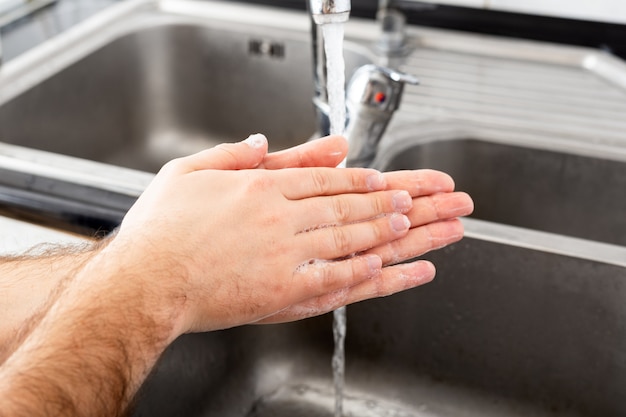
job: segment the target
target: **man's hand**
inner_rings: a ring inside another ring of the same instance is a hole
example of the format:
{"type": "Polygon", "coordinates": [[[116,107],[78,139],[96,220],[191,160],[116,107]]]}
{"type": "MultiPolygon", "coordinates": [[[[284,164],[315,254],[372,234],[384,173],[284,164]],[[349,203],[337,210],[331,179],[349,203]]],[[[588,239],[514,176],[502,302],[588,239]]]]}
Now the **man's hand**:
{"type": "Polygon", "coordinates": [[[181,158],[192,169],[208,169],[235,170],[261,168],[274,170],[276,169],[306,167],[335,167],[347,156],[348,144],[345,138],[335,135],[318,139],[284,150],[267,154],[268,146],[266,136],[259,134],[254,134],[242,142],[221,144],[193,155],[181,158]]]}
{"type": "Polygon", "coordinates": [[[350,287],[381,273],[382,261],[379,255],[360,253],[404,237],[408,232],[411,223],[404,214],[412,208],[412,198],[406,190],[387,190],[384,178],[379,172],[366,169],[306,168],[270,170],[219,171],[201,168],[191,159],[182,158],[167,164],[127,214],[114,241],[102,253],[131,269],[141,259],[149,258],[157,270],[150,270],[150,286],[166,294],[163,299],[173,296],[185,302],[180,331],[189,332],[221,329],[257,321],[297,303],[350,287]],[[167,280],[159,280],[158,271],[167,271],[167,280]]]}
{"type": "Polygon", "coordinates": [[[287,321],[320,314],[350,302],[385,295],[429,281],[435,273],[432,264],[422,261],[399,265],[394,264],[460,239],[463,231],[455,217],[472,212],[471,200],[463,193],[453,193],[453,182],[447,175],[433,171],[409,171],[383,174],[365,169],[304,168],[271,170],[286,166],[334,166],[345,157],[345,140],[336,136],[307,144],[290,151],[268,155],[265,138],[255,135],[246,142],[219,147],[168,163],[125,217],[116,237],[85,259],[43,318],[0,370],[0,397],[4,401],[0,415],[117,415],[124,409],[164,349],[181,333],[219,329],[247,323],[287,321]],[[328,152],[319,152],[326,145],[328,152]]]}
{"type": "Polygon", "coordinates": [[[319,315],[349,304],[371,298],[385,296],[430,282],[435,276],[435,267],[429,261],[416,261],[408,263],[398,264],[460,240],[463,236],[463,226],[457,217],[469,215],[473,210],[473,202],[467,194],[462,192],[454,192],[454,182],[446,173],[430,170],[419,170],[415,171],[383,173],[387,189],[406,189],[412,197],[412,207],[406,214],[411,224],[409,232],[401,238],[366,250],[363,254],[375,254],[380,257],[384,266],[378,275],[353,286],[321,296],[314,297],[289,307],[260,321],[262,324],[286,322],[319,315]]]}
{"type": "MultiPolygon", "coordinates": [[[[52,247],[43,254],[14,257],[0,257],[0,311],[2,319],[0,323],[0,365],[4,362],[31,332],[82,266],[97,253],[100,249],[111,237],[104,241],[69,247],[52,247]]],[[[230,144],[222,144],[187,158],[189,164],[199,164],[203,167],[219,170],[233,170],[259,168],[274,169],[297,167],[333,167],[340,163],[347,151],[347,143],[343,137],[331,136],[275,153],[267,154],[268,146],[265,136],[256,134],[242,142],[230,144]]]]}
{"type": "MultiPolygon", "coordinates": [[[[383,173],[387,189],[408,189],[413,200],[413,207],[407,214],[411,223],[411,230],[404,238],[370,249],[368,253],[380,256],[385,266],[377,277],[355,286],[325,295],[314,297],[291,306],[258,322],[264,324],[291,321],[322,314],[336,309],[344,305],[374,297],[385,296],[429,282],[434,278],[435,268],[431,263],[424,261],[395,265],[460,240],[463,235],[463,227],[457,218],[471,214],[474,208],[472,199],[464,192],[454,192],[454,180],[445,173],[425,169],[410,173],[402,172],[383,173]]],[[[288,150],[268,155],[260,162],[260,157],[267,148],[266,139],[261,135],[253,135],[246,141],[236,144],[224,144],[200,154],[193,155],[194,167],[215,166],[217,157],[223,155],[221,169],[237,169],[261,167],[272,169],[291,167],[320,166],[335,167],[345,158],[348,149],[346,140],[338,136],[331,136],[313,141],[288,150]]]]}

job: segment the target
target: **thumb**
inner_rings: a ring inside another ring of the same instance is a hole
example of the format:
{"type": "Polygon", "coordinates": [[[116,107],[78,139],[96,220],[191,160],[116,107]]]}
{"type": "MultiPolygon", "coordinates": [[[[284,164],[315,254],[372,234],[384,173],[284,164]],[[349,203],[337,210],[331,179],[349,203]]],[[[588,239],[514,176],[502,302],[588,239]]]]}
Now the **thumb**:
{"type": "Polygon", "coordinates": [[[348,146],[347,140],[341,136],[334,135],[304,143],[298,146],[269,154],[265,158],[259,167],[267,169],[277,169],[293,167],[336,167],[344,158],[347,154],[348,146]]]}
{"type": "Polygon", "coordinates": [[[220,144],[214,147],[189,156],[185,158],[186,167],[192,171],[209,169],[224,170],[230,170],[249,169],[256,168],[263,160],[267,153],[268,147],[267,138],[261,134],[253,134],[243,141],[236,143],[226,143],[220,144]]]}

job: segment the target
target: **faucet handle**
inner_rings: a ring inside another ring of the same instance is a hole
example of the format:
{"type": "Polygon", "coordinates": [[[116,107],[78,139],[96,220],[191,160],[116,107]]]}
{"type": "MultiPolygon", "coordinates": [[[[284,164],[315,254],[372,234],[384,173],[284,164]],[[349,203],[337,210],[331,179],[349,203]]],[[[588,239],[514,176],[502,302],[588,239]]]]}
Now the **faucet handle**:
{"type": "Polygon", "coordinates": [[[377,109],[389,113],[395,111],[399,106],[404,86],[405,83],[416,85],[420,82],[418,79],[412,75],[389,68],[373,65],[365,65],[356,70],[348,85],[347,92],[347,99],[348,105],[363,105],[373,109],[377,109]]]}
{"type": "Polygon", "coordinates": [[[418,84],[418,79],[413,76],[393,69],[372,65],[366,65],[356,70],[348,85],[346,95],[346,102],[348,113],[348,122],[345,134],[349,141],[348,166],[367,166],[374,159],[378,144],[394,112],[399,106],[405,83],[418,84]]]}

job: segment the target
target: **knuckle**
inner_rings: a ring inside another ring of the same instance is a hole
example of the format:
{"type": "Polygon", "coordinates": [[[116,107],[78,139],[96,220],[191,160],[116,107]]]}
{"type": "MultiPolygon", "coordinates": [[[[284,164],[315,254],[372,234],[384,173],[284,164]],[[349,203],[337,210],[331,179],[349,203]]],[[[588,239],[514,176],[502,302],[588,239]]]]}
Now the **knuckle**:
{"type": "Polygon", "coordinates": [[[318,169],[313,169],[309,172],[311,172],[311,178],[314,190],[318,195],[324,195],[328,194],[331,189],[331,181],[328,176],[326,171],[318,169]]]}
{"type": "Polygon", "coordinates": [[[334,227],[330,229],[332,232],[333,245],[337,250],[339,252],[345,256],[351,253],[352,244],[350,236],[348,232],[344,228],[338,227],[334,227]]]}
{"type": "Polygon", "coordinates": [[[333,197],[332,202],[335,219],[338,223],[344,223],[350,220],[352,211],[349,202],[345,199],[341,197],[333,197]]]}
{"type": "Polygon", "coordinates": [[[275,181],[270,177],[266,175],[264,171],[259,171],[253,170],[249,172],[248,183],[249,190],[254,191],[268,191],[274,187],[275,181]]]}
{"type": "Polygon", "coordinates": [[[373,223],[371,229],[372,236],[373,242],[372,246],[388,241],[387,235],[388,235],[387,231],[389,227],[389,220],[388,216],[384,216],[383,220],[387,220],[383,223],[379,221],[373,223]]]}
{"type": "Polygon", "coordinates": [[[353,189],[358,190],[366,190],[370,189],[367,183],[367,177],[372,175],[373,170],[362,169],[350,170],[350,185],[353,189]]]}
{"type": "Polygon", "coordinates": [[[375,294],[379,297],[385,297],[389,295],[393,292],[390,291],[388,284],[387,286],[387,281],[381,279],[377,279],[375,280],[374,281],[374,288],[375,294]]]}
{"type": "Polygon", "coordinates": [[[367,260],[361,257],[354,257],[349,260],[351,271],[351,276],[353,280],[359,280],[370,275],[371,271],[367,260]]]}
{"type": "Polygon", "coordinates": [[[333,268],[327,266],[329,265],[325,265],[319,268],[319,273],[320,293],[326,292],[334,287],[335,281],[335,276],[333,268]]]}
{"type": "Polygon", "coordinates": [[[182,158],[176,158],[169,161],[164,164],[161,169],[160,172],[170,174],[168,173],[172,173],[176,172],[184,167],[185,163],[185,158],[180,157],[182,158]]]}
{"type": "Polygon", "coordinates": [[[429,222],[438,220],[442,218],[442,212],[439,206],[439,202],[437,200],[437,195],[432,197],[423,197],[424,201],[424,208],[423,212],[424,222],[429,222]]]}
{"type": "Polygon", "coordinates": [[[389,207],[393,207],[393,203],[388,203],[389,195],[375,195],[375,198],[372,199],[371,204],[373,212],[377,215],[387,212],[389,207]]]}
{"type": "Polygon", "coordinates": [[[222,143],[214,147],[213,150],[217,152],[220,152],[223,156],[224,157],[228,158],[234,162],[236,162],[238,159],[236,151],[236,144],[222,143]]]}

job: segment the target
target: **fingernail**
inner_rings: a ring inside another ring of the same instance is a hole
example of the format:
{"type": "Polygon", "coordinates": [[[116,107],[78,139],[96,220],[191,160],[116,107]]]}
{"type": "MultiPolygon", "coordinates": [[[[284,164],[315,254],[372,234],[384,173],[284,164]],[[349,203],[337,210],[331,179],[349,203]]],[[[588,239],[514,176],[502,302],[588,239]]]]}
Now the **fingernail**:
{"type": "Polygon", "coordinates": [[[435,276],[436,272],[434,265],[428,261],[421,260],[414,262],[397,266],[404,271],[407,280],[411,286],[415,286],[425,284],[433,280],[435,276]]]}
{"type": "Polygon", "coordinates": [[[401,214],[393,214],[390,220],[392,228],[394,231],[399,232],[404,231],[410,228],[410,224],[411,225],[409,220],[405,215],[401,214]]]}
{"type": "Polygon", "coordinates": [[[375,276],[381,270],[382,266],[382,259],[377,255],[365,255],[366,257],[371,274],[371,276],[375,276]]]}
{"type": "Polygon", "coordinates": [[[378,173],[368,176],[366,180],[368,188],[373,191],[382,190],[385,188],[386,184],[384,177],[381,173],[378,173]]]}
{"type": "Polygon", "coordinates": [[[407,191],[401,191],[393,195],[393,201],[394,211],[400,212],[404,213],[408,211],[412,208],[412,199],[410,195],[407,191]]]}
{"type": "Polygon", "coordinates": [[[267,141],[267,138],[262,134],[257,133],[257,134],[250,135],[247,139],[244,140],[244,143],[248,144],[251,148],[258,149],[263,147],[267,141]]]}

